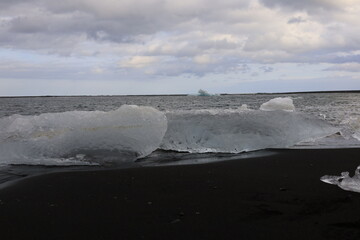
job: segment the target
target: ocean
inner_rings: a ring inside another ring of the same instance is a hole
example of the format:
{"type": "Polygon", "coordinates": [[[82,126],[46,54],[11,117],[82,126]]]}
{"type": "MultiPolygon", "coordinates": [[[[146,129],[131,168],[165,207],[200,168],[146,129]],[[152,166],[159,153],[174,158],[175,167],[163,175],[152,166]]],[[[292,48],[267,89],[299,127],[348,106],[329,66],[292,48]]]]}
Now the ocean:
{"type": "Polygon", "coordinates": [[[82,170],[189,164],[199,164],[217,161],[234,160],[256,156],[274,154],[272,149],[295,148],[351,148],[360,146],[360,93],[337,93],[260,94],[198,96],[101,96],[0,98],[0,183],[28,176],[56,171],[82,170]]]}

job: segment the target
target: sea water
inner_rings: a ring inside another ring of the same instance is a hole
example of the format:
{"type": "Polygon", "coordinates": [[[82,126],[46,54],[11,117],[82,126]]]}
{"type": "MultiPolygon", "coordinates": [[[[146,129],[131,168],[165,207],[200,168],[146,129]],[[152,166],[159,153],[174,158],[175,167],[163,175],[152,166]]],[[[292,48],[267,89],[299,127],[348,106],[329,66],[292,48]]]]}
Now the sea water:
{"type": "Polygon", "coordinates": [[[38,172],[51,171],[68,166],[72,169],[86,169],[96,167],[126,167],[162,164],[190,164],[248,157],[258,154],[270,154],[272,148],[315,148],[360,147],[360,93],[307,93],[305,94],[262,94],[199,96],[107,96],[0,98],[0,181],[6,181],[13,178],[38,172]]]}

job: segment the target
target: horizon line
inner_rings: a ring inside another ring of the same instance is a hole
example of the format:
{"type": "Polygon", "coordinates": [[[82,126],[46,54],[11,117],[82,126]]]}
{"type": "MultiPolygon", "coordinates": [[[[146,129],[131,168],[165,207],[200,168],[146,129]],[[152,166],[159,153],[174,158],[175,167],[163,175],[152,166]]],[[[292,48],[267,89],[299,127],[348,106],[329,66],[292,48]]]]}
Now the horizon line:
{"type": "MultiPolygon", "coordinates": [[[[199,96],[195,94],[188,94],[184,93],[182,94],[103,94],[93,95],[89,94],[69,95],[30,95],[8,96],[0,96],[0,98],[31,98],[64,97],[115,97],[119,96],[123,97],[130,96],[146,96],[150,97],[163,96],[199,96]]],[[[325,90],[323,91],[297,91],[291,92],[293,91],[279,92],[265,92],[243,93],[220,93],[212,95],[212,96],[216,95],[218,96],[235,95],[255,95],[259,94],[265,95],[288,94],[301,94],[324,93],[360,93],[360,90],[325,90]]]]}

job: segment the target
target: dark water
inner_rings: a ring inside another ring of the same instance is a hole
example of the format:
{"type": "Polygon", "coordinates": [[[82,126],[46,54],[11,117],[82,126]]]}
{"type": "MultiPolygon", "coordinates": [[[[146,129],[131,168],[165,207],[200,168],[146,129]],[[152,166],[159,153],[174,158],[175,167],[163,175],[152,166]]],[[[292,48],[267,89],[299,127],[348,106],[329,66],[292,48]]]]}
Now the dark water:
{"type": "Polygon", "coordinates": [[[19,98],[0,98],[0,118],[6,116],[10,116],[14,114],[29,115],[35,115],[43,113],[50,113],[70,111],[95,111],[93,110],[107,111],[114,110],[125,104],[129,105],[150,106],[162,111],[175,110],[216,109],[233,109],[245,104],[252,109],[258,109],[261,104],[273,98],[280,97],[291,97],[297,110],[318,116],[322,114],[326,116],[327,120],[332,122],[337,123],[349,116],[356,115],[360,115],[359,106],[360,108],[360,93],[311,93],[307,94],[275,94],[271,95],[267,94],[229,95],[203,97],[193,96],[109,96],[57,97],[41,97],[19,98]]]}

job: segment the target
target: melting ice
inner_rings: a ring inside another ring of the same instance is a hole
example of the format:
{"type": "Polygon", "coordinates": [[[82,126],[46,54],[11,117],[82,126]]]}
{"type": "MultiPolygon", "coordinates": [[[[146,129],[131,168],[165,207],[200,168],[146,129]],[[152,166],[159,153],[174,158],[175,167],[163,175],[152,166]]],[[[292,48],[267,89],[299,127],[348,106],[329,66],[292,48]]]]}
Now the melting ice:
{"type": "Polygon", "coordinates": [[[167,113],[168,123],[168,129],[160,147],[166,150],[170,150],[194,152],[228,152],[235,153],[270,148],[286,148],[302,141],[310,140],[327,136],[335,133],[339,130],[322,120],[314,118],[304,114],[293,112],[289,112],[295,110],[292,99],[288,98],[275,98],[261,105],[260,110],[250,110],[246,107],[242,107],[236,110],[211,110],[177,111],[167,113]]]}
{"type": "Polygon", "coordinates": [[[347,191],[359,192],[360,194],[360,166],[358,166],[353,177],[349,177],[349,172],[343,172],[342,171],[341,176],[332,176],[328,175],[322,176],[320,180],[326,183],[336,185],[343,189],[347,191]]]}
{"type": "Polygon", "coordinates": [[[344,127],[342,130],[342,135],[347,138],[351,137],[350,136],[360,141],[360,117],[358,116],[350,116],[342,121],[341,123],[344,127]]]}
{"type": "Polygon", "coordinates": [[[191,111],[173,112],[167,113],[168,125],[168,129],[162,142],[161,149],[170,150],[194,152],[228,152],[235,153],[270,148],[284,148],[292,146],[301,141],[324,137],[336,133],[338,130],[322,120],[316,119],[307,115],[299,113],[282,111],[266,111],[256,110],[228,111],[220,110],[214,115],[214,111],[191,111]]]}
{"type": "Polygon", "coordinates": [[[96,111],[89,112],[81,111],[77,111],[58,113],[48,113],[35,116],[28,116],[14,115],[6,118],[0,119],[0,163],[43,164],[55,164],[59,162],[69,162],[83,161],[87,156],[102,161],[107,157],[114,161],[134,160],[139,157],[145,156],[157,149],[166,131],[167,125],[166,117],[162,112],[150,107],[142,107],[125,105],[116,110],[108,112],[96,111]]]}

